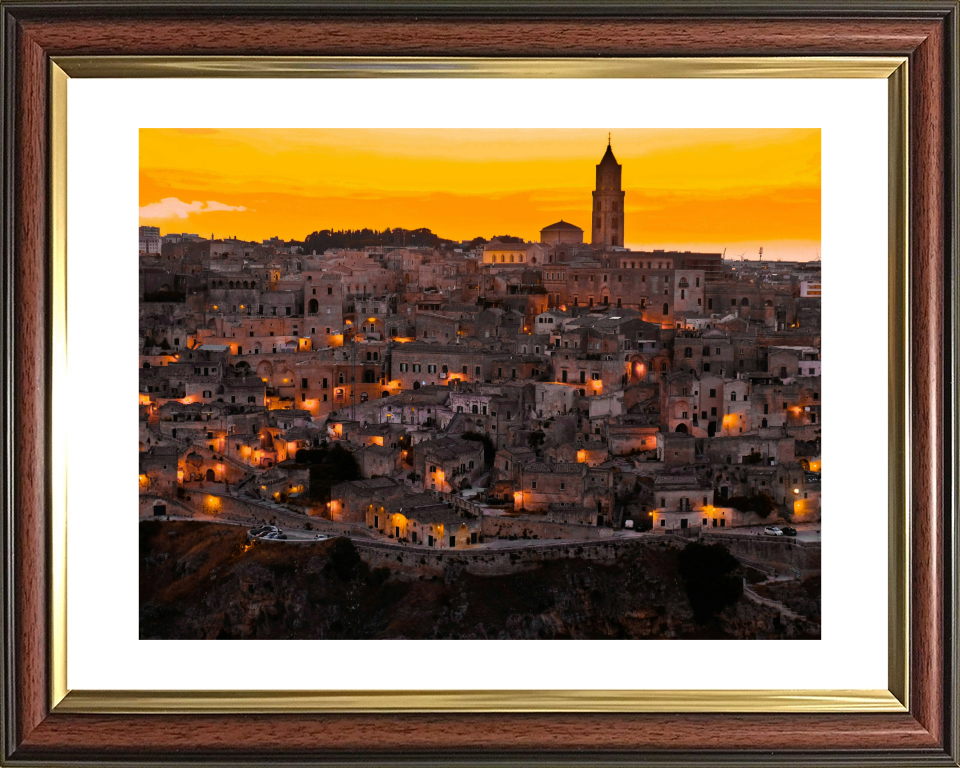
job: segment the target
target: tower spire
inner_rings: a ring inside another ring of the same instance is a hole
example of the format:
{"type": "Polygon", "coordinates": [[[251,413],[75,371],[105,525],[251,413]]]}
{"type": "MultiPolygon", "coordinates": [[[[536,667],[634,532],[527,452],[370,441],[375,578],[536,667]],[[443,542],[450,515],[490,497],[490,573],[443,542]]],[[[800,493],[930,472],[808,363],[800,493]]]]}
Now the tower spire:
{"type": "Polygon", "coordinates": [[[611,134],[612,133],[608,132],[608,147],[612,146],[611,145],[611,134]]]}

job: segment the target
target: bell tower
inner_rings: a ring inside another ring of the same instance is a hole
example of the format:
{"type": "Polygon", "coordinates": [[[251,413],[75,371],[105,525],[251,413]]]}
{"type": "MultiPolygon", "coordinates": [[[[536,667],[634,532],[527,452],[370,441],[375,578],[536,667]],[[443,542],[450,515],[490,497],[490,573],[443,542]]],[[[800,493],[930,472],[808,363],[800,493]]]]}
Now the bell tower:
{"type": "Polygon", "coordinates": [[[609,133],[608,136],[608,145],[600,163],[596,167],[596,188],[593,194],[592,236],[591,243],[596,246],[624,246],[624,215],[623,210],[625,193],[621,188],[622,165],[618,164],[612,150],[609,133]]]}

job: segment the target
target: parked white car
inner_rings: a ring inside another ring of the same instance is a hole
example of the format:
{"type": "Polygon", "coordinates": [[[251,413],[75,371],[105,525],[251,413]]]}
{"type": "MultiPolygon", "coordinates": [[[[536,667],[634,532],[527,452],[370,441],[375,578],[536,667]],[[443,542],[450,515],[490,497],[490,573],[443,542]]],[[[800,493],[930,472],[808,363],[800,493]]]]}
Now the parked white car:
{"type": "Polygon", "coordinates": [[[764,535],[775,536],[782,536],[783,532],[776,526],[769,526],[764,529],[764,535]]]}

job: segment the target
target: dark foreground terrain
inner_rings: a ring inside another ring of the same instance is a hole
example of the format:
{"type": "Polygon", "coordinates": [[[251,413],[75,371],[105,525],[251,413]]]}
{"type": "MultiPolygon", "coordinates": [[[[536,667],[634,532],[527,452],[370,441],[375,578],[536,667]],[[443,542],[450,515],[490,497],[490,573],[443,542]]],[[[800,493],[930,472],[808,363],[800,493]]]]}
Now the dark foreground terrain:
{"type": "MultiPolygon", "coordinates": [[[[335,539],[316,543],[260,542],[250,545],[242,527],[195,522],[150,521],[140,524],[140,637],[146,639],[242,639],[477,638],[481,639],[696,638],[769,638],[818,636],[820,619],[782,617],[778,609],[742,597],[739,567],[720,579],[685,581],[678,570],[679,546],[636,540],[620,547],[615,560],[567,559],[518,564],[513,572],[490,575],[471,572],[464,559],[453,552],[441,568],[422,572],[404,566],[369,568],[349,539],[335,539]],[[719,610],[704,619],[704,607],[715,600],[719,610]],[[691,607],[691,596],[698,605],[698,622],[691,607]]],[[[796,606],[809,595],[811,585],[778,584],[776,599],[796,606]]]]}

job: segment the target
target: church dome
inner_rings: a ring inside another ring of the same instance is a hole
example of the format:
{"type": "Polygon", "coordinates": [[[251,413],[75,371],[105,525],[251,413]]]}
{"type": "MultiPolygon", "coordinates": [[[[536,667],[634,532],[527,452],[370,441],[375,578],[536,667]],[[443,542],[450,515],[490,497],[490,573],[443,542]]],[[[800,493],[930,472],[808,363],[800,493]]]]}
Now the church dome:
{"type": "Polygon", "coordinates": [[[558,222],[543,228],[541,231],[556,230],[573,230],[582,232],[581,228],[571,223],[565,222],[562,219],[558,222]]]}

